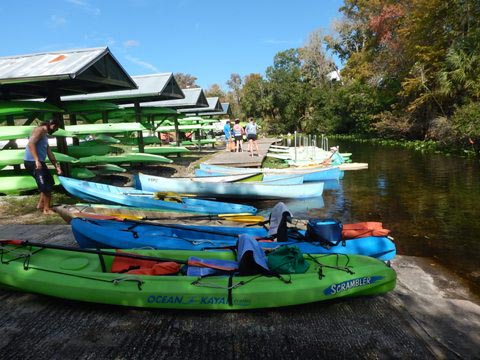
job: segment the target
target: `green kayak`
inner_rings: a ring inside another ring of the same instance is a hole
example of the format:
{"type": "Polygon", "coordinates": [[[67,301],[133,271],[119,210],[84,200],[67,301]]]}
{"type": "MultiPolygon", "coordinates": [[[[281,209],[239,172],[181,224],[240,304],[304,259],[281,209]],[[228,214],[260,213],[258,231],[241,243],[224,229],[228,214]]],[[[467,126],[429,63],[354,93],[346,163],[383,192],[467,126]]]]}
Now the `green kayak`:
{"type": "Polygon", "coordinates": [[[118,148],[105,144],[100,144],[90,144],[88,147],[87,145],[77,146],[72,145],[68,146],[68,152],[69,156],[72,156],[76,158],[80,158],[95,155],[104,155],[115,152],[119,152],[118,148]]]}
{"type": "MultiPolygon", "coordinates": [[[[0,150],[0,166],[15,165],[23,164],[24,161],[25,149],[14,149],[10,150],[0,150]]],[[[76,158],[57,152],[53,152],[54,155],[57,161],[62,162],[74,163],[78,161],[76,158]]],[[[46,160],[47,164],[49,162],[48,157],[46,160]]]]}
{"type": "MultiPolygon", "coordinates": [[[[33,129],[37,126],[0,126],[0,140],[8,140],[25,139],[30,137],[33,129]]],[[[62,129],[58,129],[54,135],[57,136],[70,136],[72,135],[62,129]]]]}
{"type": "MultiPolygon", "coordinates": [[[[79,179],[85,179],[95,177],[95,173],[88,169],[84,167],[73,167],[70,169],[71,173],[71,177],[79,179]]],[[[0,177],[23,176],[32,176],[25,169],[21,169],[19,170],[1,170],[0,173],[0,177]]],[[[52,174],[52,175],[56,175],[56,170],[54,169],[49,169],[52,174]]]]}
{"type": "Polygon", "coordinates": [[[141,124],[133,122],[131,123],[108,123],[92,124],[70,125],[65,127],[65,130],[69,133],[76,135],[87,134],[117,133],[127,132],[142,131],[147,129],[141,124]]]}
{"type": "Polygon", "coordinates": [[[113,155],[93,156],[83,157],[78,160],[78,164],[97,164],[120,163],[172,163],[173,161],[163,156],[150,154],[145,154],[139,153],[135,154],[131,154],[113,155]]]}
{"type": "MultiPolygon", "coordinates": [[[[160,140],[158,137],[154,136],[144,136],[143,139],[144,145],[160,144],[160,140]]],[[[118,138],[122,144],[127,145],[138,145],[138,138],[132,137],[128,138],[118,138]]]]}
{"type": "Polygon", "coordinates": [[[106,163],[108,164],[98,164],[94,166],[92,166],[92,170],[95,174],[100,175],[105,175],[115,173],[123,173],[127,171],[126,169],[114,164],[110,164],[106,163]]]}
{"type": "Polygon", "coordinates": [[[305,273],[274,276],[261,275],[239,276],[230,272],[231,276],[212,276],[204,277],[183,275],[179,268],[188,264],[190,274],[192,264],[205,263],[209,259],[236,260],[232,252],[200,252],[173,250],[128,250],[128,254],[111,250],[84,250],[55,245],[35,244],[14,240],[0,242],[0,285],[8,289],[30,292],[78,301],[147,308],[235,310],[288,306],[346,297],[376,295],[385,293],[395,288],[396,276],[395,271],[377,259],[358,255],[304,255],[309,266],[305,273]],[[170,271],[170,275],[143,275],[147,273],[164,274],[170,271]],[[139,267],[139,270],[122,271],[139,267]],[[141,271],[147,266],[148,272],[141,271]]]}
{"type": "MultiPolygon", "coordinates": [[[[190,152],[190,150],[184,147],[174,146],[148,146],[144,147],[144,152],[148,154],[163,155],[177,154],[182,153],[186,153],[190,152]]],[[[139,150],[138,147],[133,147],[126,150],[129,151],[133,153],[138,153],[139,150]]]]}
{"type": "MultiPolygon", "coordinates": [[[[217,142],[216,139],[203,139],[199,140],[192,140],[182,141],[181,144],[183,146],[191,146],[195,145],[196,146],[203,145],[214,144],[217,142]]],[[[170,144],[172,144],[171,142],[170,144]]]]}
{"type": "MultiPolygon", "coordinates": [[[[9,195],[19,195],[24,192],[33,190],[37,189],[37,185],[35,180],[32,176],[28,175],[19,175],[15,176],[0,176],[0,194],[9,195]]],[[[59,185],[59,179],[55,174],[54,178],[55,184],[59,185]]]]}
{"type": "Polygon", "coordinates": [[[47,103],[34,101],[0,101],[0,118],[8,115],[17,116],[21,115],[23,116],[27,116],[32,113],[42,113],[46,112],[50,113],[57,112],[63,112],[63,110],[53,105],[47,103]]]}

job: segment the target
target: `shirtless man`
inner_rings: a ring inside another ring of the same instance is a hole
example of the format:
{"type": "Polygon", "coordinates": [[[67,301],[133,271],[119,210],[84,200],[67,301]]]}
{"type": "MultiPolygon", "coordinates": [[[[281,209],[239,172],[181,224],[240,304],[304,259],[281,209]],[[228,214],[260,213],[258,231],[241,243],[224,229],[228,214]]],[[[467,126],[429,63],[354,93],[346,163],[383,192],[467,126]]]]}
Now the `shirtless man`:
{"type": "Polygon", "coordinates": [[[25,169],[35,178],[40,194],[40,198],[36,208],[43,211],[44,214],[52,214],[56,213],[51,208],[51,197],[52,189],[55,183],[53,177],[47,167],[45,161],[47,156],[56,169],[60,176],[62,172],[59,164],[56,160],[48,144],[48,136],[58,130],[58,125],[53,119],[48,122],[43,122],[33,130],[25,151],[24,162],[25,169]]]}

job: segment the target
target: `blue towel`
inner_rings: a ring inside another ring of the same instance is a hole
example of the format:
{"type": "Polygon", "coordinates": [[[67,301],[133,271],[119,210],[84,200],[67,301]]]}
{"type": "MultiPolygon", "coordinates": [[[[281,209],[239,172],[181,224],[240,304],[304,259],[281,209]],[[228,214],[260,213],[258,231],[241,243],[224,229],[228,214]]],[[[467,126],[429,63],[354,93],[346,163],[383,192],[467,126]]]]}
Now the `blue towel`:
{"type": "Polygon", "coordinates": [[[254,239],[251,235],[247,234],[241,234],[238,241],[237,248],[237,260],[239,264],[239,269],[240,275],[250,275],[262,273],[269,272],[266,257],[257,240],[254,239]]]}

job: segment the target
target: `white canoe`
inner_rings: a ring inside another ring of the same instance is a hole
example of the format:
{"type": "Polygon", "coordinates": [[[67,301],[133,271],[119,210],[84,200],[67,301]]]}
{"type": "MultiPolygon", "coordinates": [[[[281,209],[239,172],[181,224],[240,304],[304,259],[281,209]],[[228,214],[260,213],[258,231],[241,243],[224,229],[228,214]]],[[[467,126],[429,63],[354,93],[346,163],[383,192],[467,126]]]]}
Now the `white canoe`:
{"type": "Polygon", "coordinates": [[[170,192],[194,194],[201,197],[228,198],[238,198],[251,200],[266,199],[304,198],[317,197],[322,195],[324,186],[324,182],[316,182],[294,185],[275,182],[236,182],[232,183],[224,182],[219,183],[205,182],[200,182],[189,179],[170,178],[158,177],[139,173],[135,178],[136,188],[144,191],[161,192],[170,192]]]}

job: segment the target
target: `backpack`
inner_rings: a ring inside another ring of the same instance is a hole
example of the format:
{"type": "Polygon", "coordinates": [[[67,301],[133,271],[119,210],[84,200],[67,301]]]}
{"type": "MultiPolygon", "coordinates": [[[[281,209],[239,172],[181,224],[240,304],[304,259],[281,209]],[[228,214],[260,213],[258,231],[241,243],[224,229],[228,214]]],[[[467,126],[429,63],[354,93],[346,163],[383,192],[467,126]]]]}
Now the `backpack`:
{"type": "Polygon", "coordinates": [[[339,244],[342,240],[342,223],[334,219],[310,219],[307,224],[307,229],[305,233],[305,240],[311,242],[318,242],[322,246],[328,249],[339,244]]]}
{"type": "Polygon", "coordinates": [[[296,274],[305,273],[309,267],[309,263],[305,261],[302,253],[297,246],[289,246],[285,245],[280,247],[272,252],[267,256],[267,262],[269,269],[273,272],[280,274],[296,274]]]}

